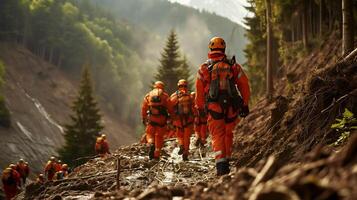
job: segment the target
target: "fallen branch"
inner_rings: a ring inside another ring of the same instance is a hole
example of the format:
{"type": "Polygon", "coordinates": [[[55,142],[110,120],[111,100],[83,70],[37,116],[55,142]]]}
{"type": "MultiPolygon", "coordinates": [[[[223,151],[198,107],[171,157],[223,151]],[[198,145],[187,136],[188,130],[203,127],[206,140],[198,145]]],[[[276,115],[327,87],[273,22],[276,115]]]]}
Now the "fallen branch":
{"type": "Polygon", "coordinates": [[[346,56],[343,60],[343,62],[346,62],[350,59],[356,56],[357,56],[357,48],[356,48],[346,56]]]}
{"type": "Polygon", "coordinates": [[[117,188],[119,191],[120,187],[120,170],[121,172],[120,158],[117,158],[117,174],[116,178],[117,188]]]}

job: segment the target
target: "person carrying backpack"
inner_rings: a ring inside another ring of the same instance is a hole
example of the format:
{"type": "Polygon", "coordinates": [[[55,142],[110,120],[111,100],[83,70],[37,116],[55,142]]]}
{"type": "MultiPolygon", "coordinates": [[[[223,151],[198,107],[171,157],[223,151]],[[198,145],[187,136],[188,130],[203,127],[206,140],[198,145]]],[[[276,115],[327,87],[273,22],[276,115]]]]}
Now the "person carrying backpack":
{"type": "Polygon", "coordinates": [[[178,153],[181,155],[184,161],[188,160],[190,141],[190,137],[192,133],[193,129],[194,113],[194,100],[188,90],[188,82],[183,79],[179,80],[177,85],[179,89],[171,95],[170,99],[170,103],[174,110],[173,113],[173,124],[176,129],[176,137],[177,137],[180,149],[178,153]]]}
{"type": "Polygon", "coordinates": [[[20,159],[17,164],[16,167],[16,171],[20,174],[22,181],[22,185],[25,186],[27,177],[29,176],[30,170],[27,162],[26,162],[22,159],[20,159]]]}
{"type": "Polygon", "coordinates": [[[164,136],[167,130],[167,122],[170,110],[169,105],[169,98],[168,94],[164,90],[164,83],[160,81],[156,81],[153,86],[153,90],[150,91],[143,99],[141,112],[143,125],[146,126],[146,137],[147,143],[149,147],[149,159],[159,159],[161,150],[164,140],[164,136]]]}
{"type": "Polygon", "coordinates": [[[208,47],[209,47],[208,60],[203,64],[200,67],[197,74],[196,85],[196,97],[195,102],[199,113],[208,113],[208,128],[212,138],[213,151],[215,152],[216,167],[218,176],[230,173],[229,160],[232,152],[233,136],[233,130],[239,120],[237,116],[246,117],[249,113],[249,109],[248,105],[250,96],[250,92],[248,79],[240,65],[236,63],[234,57],[232,59],[228,59],[225,53],[226,43],[221,37],[215,37],[210,40],[208,47]]]}
{"type": "Polygon", "coordinates": [[[19,191],[19,190],[21,183],[21,178],[20,174],[16,171],[16,165],[12,164],[10,164],[9,167],[8,167],[3,170],[2,176],[1,180],[2,179],[3,188],[5,193],[6,199],[9,200],[16,196],[16,195],[19,191]]]}
{"type": "Polygon", "coordinates": [[[57,172],[57,164],[56,159],[55,157],[51,157],[49,161],[47,163],[45,167],[45,174],[47,178],[48,181],[52,181],[56,172],[57,172]]]}
{"type": "MultiPolygon", "coordinates": [[[[109,145],[107,141],[106,140],[106,136],[107,135],[103,134],[101,136],[96,139],[95,150],[98,155],[100,155],[100,157],[104,157],[106,154],[110,154],[109,147],[109,145]]],[[[61,167],[62,169],[62,166],[61,167]]]]}

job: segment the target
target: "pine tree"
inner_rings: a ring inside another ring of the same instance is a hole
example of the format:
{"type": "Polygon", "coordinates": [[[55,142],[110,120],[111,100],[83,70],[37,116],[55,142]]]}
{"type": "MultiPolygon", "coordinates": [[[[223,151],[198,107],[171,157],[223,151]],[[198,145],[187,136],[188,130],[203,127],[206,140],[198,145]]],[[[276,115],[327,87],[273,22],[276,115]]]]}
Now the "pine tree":
{"type": "Polygon", "coordinates": [[[181,62],[181,64],[179,70],[179,79],[183,79],[187,80],[189,85],[188,86],[189,89],[192,90],[193,90],[192,85],[193,87],[193,81],[191,76],[190,67],[189,63],[185,55],[184,56],[181,62]]]}
{"type": "Polygon", "coordinates": [[[89,71],[86,66],[83,70],[81,83],[80,84],[79,93],[72,107],[74,114],[70,115],[71,121],[69,124],[65,126],[65,144],[59,151],[60,158],[65,162],[71,165],[77,166],[85,162],[87,159],[83,159],[76,161],[74,159],[91,156],[95,155],[94,149],[95,141],[98,134],[102,131],[103,127],[101,124],[101,118],[96,100],[94,99],[93,92],[93,88],[91,80],[91,76],[89,71]]]}
{"type": "Polygon", "coordinates": [[[158,80],[163,81],[165,84],[166,91],[170,94],[177,90],[177,83],[179,79],[180,75],[180,69],[182,62],[179,58],[180,57],[179,52],[179,47],[178,42],[177,35],[174,30],[172,30],[169,35],[166,42],[166,45],[163,52],[161,53],[160,64],[157,74],[155,75],[155,79],[158,80]]]}

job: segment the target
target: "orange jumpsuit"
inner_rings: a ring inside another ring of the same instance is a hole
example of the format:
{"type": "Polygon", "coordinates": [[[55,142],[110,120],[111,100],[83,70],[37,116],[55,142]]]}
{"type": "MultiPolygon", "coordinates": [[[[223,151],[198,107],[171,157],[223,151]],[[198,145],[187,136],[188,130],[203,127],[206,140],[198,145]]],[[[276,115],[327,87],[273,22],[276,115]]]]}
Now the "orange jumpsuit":
{"type": "MultiPolygon", "coordinates": [[[[103,139],[97,139],[95,146],[95,149],[96,153],[102,157],[107,154],[110,154],[109,149],[109,145],[107,141],[103,139]]],[[[60,171],[62,168],[62,166],[60,166],[60,171]]]]}
{"type": "Polygon", "coordinates": [[[200,140],[203,143],[201,144],[206,144],[207,132],[207,117],[202,115],[196,107],[195,109],[195,116],[194,125],[194,129],[196,136],[196,138],[200,140]]]}
{"type": "Polygon", "coordinates": [[[16,166],[16,171],[19,173],[22,180],[23,181],[22,183],[25,187],[27,177],[29,176],[30,171],[29,166],[24,163],[18,163],[16,166]]]}
{"type": "Polygon", "coordinates": [[[52,181],[55,174],[57,171],[57,166],[56,162],[52,161],[48,161],[45,167],[45,173],[47,176],[47,180],[51,181],[51,179],[52,181]]]}
{"type": "Polygon", "coordinates": [[[56,165],[56,172],[60,171],[62,168],[62,163],[61,162],[57,162],[56,165]]]}
{"type": "MultiPolygon", "coordinates": [[[[210,62],[216,62],[223,61],[226,57],[225,53],[214,51],[208,54],[208,61],[200,66],[197,74],[196,85],[196,97],[195,102],[198,109],[203,111],[206,107],[208,111],[208,128],[212,138],[212,144],[215,155],[216,163],[222,162],[226,162],[228,157],[229,159],[232,153],[233,135],[233,129],[239,121],[238,116],[238,112],[230,106],[224,111],[220,103],[216,102],[208,102],[206,98],[210,91],[210,87],[212,76],[212,72],[209,68],[210,62]]],[[[235,64],[230,67],[230,71],[235,87],[237,87],[242,97],[244,105],[248,105],[250,94],[248,79],[242,68],[239,64],[235,64]]]]}
{"type": "Polygon", "coordinates": [[[178,140],[179,146],[183,146],[184,150],[183,155],[186,156],[189,154],[190,138],[191,135],[193,130],[194,114],[194,100],[191,96],[187,89],[181,89],[171,95],[170,100],[170,104],[173,109],[173,125],[175,126],[176,130],[176,136],[178,140]],[[180,113],[179,109],[180,99],[179,95],[186,95],[189,100],[188,104],[186,105],[188,110],[187,114],[184,114],[180,113]]]}
{"type": "Polygon", "coordinates": [[[9,200],[13,198],[18,192],[18,188],[20,185],[21,177],[19,173],[14,169],[10,168],[6,168],[3,172],[2,179],[3,187],[5,194],[7,200],[9,200]],[[6,178],[4,177],[7,176],[6,178]],[[8,175],[5,175],[6,174],[8,175]]]}
{"type": "Polygon", "coordinates": [[[141,111],[142,119],[147,122],[146,127],[146,139],[148,144],[155,144],[154,158],[159,158],[161,149],[163,147],[164,137],[166,133],[167,129],[166,125],[167,125],[168,113],[170,112],[169,105],[169,98],[168,94],[161,89],[155,88],[146,95],[142,103],[142,109],[141,111]],[[160,105],[153,105],[150,99],[155,95],[159,95],[160,99],[160,105]]]}

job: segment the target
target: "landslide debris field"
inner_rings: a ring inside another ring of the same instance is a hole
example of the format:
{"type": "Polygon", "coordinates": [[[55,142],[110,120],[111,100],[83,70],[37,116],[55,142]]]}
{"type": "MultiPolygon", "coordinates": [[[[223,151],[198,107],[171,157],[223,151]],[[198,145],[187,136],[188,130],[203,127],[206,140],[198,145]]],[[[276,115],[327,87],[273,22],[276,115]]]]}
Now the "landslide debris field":
{"type": "Polygon", "coordinates": [[[136,197],[142,193],[145,189],[158,186],[165,186],[175,188],[172,195],[183,196],[185,193],[184,188],[186,189],[190,186],[195,185],[199,182],[204,183],[215,181],[215,168],[213,156],[208,153],[207,157],[203,157],[204,152],[199,149],[192,146],[191,151],[192,153],[190,161],[184,162],[181,157],[177,154],[179,149],[175,146],[176,142],[172,139],[166,141],[163,150],[163,154],[160,160],[149,160],[147,154],[147,149],[146,145],[140,144],[135,144],[121,148],[104,158],[96,158],[77,168],[69,175],[68,179],[52,182],[42,186],[34,184],[28,186],[25,193],[18,197],[29,199],[39,198],[39,199],[59,197],[78,198],[83,198],[98,197],[112,195],[112,193],[106,194],[106,192],[115,191],[117,188],[117,176],[118,170],[117,166],[118,160],[120,163],[120,175],[119,182],[122,195],[136,197]]]}
{"type": "Polygon", "coordinates": [[[304,59],[296,60],[289,64],[276,83],[277,94],[272,103],[263,100],[259,101],[252,110],[250,115],[240,123],[235,134],[234,156],[231,162],[231,174],[216,178],[212,152],[207,152],[207,158],[201,158],[199,149],[191,149],[192,155],[189,162],[183,162],[178,156],[174,140],[168,141],[164,149],[164,155],[160,161],[148,161],[145,145],[135,144],[119,149],[112,155],[104,159],[96,158],[77,168],[66,180],[48,183],[42,186],[31,184],[19,195],[18,199],[151,199],[193,199],[286,200],[330,200],[339,199],[352,200],[357,199],[357,132],[351,130],[348,141],[336,146],[330,145],[338,140],[341,134],[330,128],[336,118],[340,118],[346,108],[357,114],[357,55],[344,60],[337,58],[339,47],[334,48],[333,41],[338,41],[332,37],[326,44],[304,59]],[[120,181],[120,189],[116,187],[117,176],[116,164],[118,156],[121,160],[120,181]]]}

